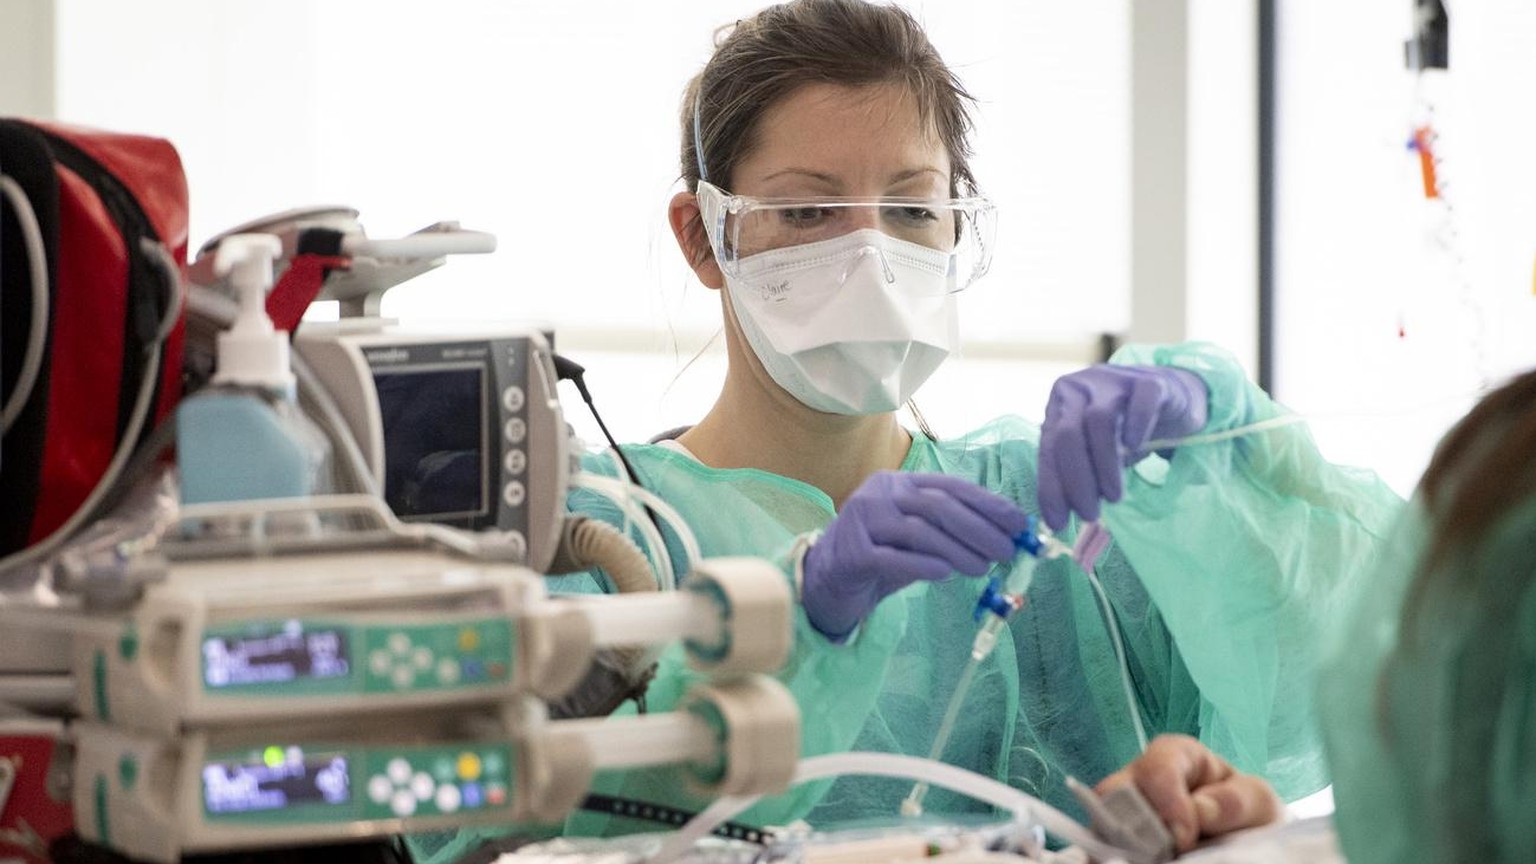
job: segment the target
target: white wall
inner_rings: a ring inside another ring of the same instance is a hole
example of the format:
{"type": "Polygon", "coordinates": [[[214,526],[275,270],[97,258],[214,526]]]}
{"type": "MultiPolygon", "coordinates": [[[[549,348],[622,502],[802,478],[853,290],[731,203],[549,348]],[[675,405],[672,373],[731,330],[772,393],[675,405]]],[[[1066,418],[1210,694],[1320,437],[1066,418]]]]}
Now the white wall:
{"type": "Polygon", "coordinates": [[[53,0],[0,0],[0,78],[0,116],[7,115],[46,118],[53,116],[55,91],[54,33],[55,13],[53,0]]]}
{"type": "MultiPolygon", "coordinates": [[[[686,272],[663,217],[677,174],[677,113],[682,86],[709,56],[714,28],[760,8],[762,0],[597,0],[581,4],[456,0],[428,4],[398,0],[142,0],[59,0],[58,107],[73,122],[162,134],[178,144],[190,174],[193,244],[252,217],[305,204],[341,202],[359,208],[371,234],[388,237],[447,217],[499,235],[501,251],[480,259],[462,258],[391,293],[385,312],[414,320],[533,318],[554,323],[562,347],[586,365],[610,427],[626,438],[701,416],[719,383],[720,359],[707,357],[671,385],[680,368],[718,329],[718,301],[686,272]]],[[[1096,334],[1128,325],[1128,3],[1124,0],[1050,4],[970,0],[909,0],[936,44],[979,100],[975,173],[999,207],[999,247],[992,273],[961,300],[966,357],[940,380],[984,381],[990,397],[977,403],[936,382],[921,395],[928,415],[941,428],[958,431],[1006,410],[1037,416],[1054,375],[1092,359],[1096,334]]]]}

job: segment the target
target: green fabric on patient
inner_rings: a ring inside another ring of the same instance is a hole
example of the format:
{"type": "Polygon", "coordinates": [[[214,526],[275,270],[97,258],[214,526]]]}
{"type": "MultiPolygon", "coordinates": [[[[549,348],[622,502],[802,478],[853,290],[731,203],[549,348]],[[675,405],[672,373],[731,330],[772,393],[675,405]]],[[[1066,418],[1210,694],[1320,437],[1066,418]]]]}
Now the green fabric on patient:
{"type": "MultiPolygon", "coordinates": [[[[1233,440],[1179,447],[1168,462],[1153,455],[1134,468],[1124,501],[1106,508],[1104,520],[1115,540],[1097,568],[1122,630],[1138,706],[1149,735],[1174,731],[1196,736],[1244,771],[1263,774],[1289,799],[1310,793],[1326,783],[1311,698],[1317,634],[1337,608],[1339,590],[1368,569],[1401,501],[1371,474],[1327,464],[1302,425],[1286,425],[1233,440]]],[[[1076,564],[1060,559],[1040,563],[1022,609],[980,667],[943,760],[1008,783],[1081,817],[1063,782],[1066,775],[1095,782],[1139,753],[1111,640],[1091,586],[1076,564]]],[[[882,601],[847,644],[830,644],[798,611],[794,655],[780,675],[801,705],[803,756],[861,749],[926,756],[977,629],[971,615],[984,581],[957,577],[944,583],[918,583],[882,601]]],[[[694,529],[704,556],[753,555],[775,561],[792,580],[794,550],[834,516],[831,500],[809,485],[758,470],[716,470],[661,445],[637,445],[624,448],[645,486],[675,506],[694,529]]],[[[902,469],[964,476],[1034,512],[1038,426],[1007,415],[964,437],[936,442],[917,436],[902,469]]],[[[765,826],[805,818],[818,828],[895,815],[911,783],[888,779],[847,777],[796,788],[744,812],[738,821],[765,826]]],[[[1154,347],[1127,346],[1112,362],[1182,366],[1200,374],[1211,390],[1208,433],[1278,416],[1285,411],[1249,382],[1234,358],[1207,344],[1154,347]]],[[[593,791],[694,809],[709,802],[688,792],[679,770],[664,768],[598,774],[593,791]]],[[[694,677],[675,645],[665,651],[646,700],[651,711],[670,710],[694,677]]],[[[579,812],[565,826],[569,833],[596,834],[659,829],[659,825],[579,812]]],[[[985,807],[936,787],[924,799],[927,813],[986,813],[985,807]]],[[[570,495],[571,509],[623,524],[615,507],[594,493],[578,489],[570,495]]],[[[549,579],[551,591],[609,591],[601,573],[549,579]]],[[[585,469],[616,476],[612,458],[595,454],[584,460],[585,469]]]]}
{"type": "Polygon", "coordinates": [[[1420,576],[1431,523],[1419,497],[1402,517],[1379,567],[1369,580],[1362,580],[1342,619],[1326,640],[1319,694],[1334,780],[1335,818],[1342,848],[1351,862],[1447,861],[1526,862],[1536,860],[1536,578],[1536,499],[1526,500],[1499,519],[1484,537],[1442,558],[1419,601],[1423,616],[1411,631],[1401,623],[1410,585],[1420,576]]]}

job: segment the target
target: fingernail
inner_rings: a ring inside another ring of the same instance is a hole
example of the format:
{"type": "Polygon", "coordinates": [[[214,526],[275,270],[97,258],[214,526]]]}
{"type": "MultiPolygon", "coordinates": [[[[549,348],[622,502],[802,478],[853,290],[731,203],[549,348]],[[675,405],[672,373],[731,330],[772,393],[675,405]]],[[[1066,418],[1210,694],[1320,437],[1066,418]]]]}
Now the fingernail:
{"type": "Polygon", "coordinates": [[[1191,797],[1200,821],[1202,825],[1214,824],[1220,815],[1220,806],[1214,798],[1206,795],[1197,794],[1191,797]]]}

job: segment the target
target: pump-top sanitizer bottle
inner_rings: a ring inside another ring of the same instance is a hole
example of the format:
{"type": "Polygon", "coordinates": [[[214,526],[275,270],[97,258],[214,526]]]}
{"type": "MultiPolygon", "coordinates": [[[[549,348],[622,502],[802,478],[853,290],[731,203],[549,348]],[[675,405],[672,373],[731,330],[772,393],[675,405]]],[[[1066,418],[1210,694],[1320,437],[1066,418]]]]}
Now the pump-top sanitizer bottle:
{"type": "Polygon", "coordinates": [[[221,276],[226,275],[239,300],[239,311],[231,327],[218,335],[216,371],[210,385],[181,402],[177,422],[177,455],[182,501],[186,504],[308,496],[316,493],[327,465],[329,446],[324,436],[299,410],[290,362],[288,333],[274,329],[265,309],[265,296],[273,280],[273,260],[281,254],[280,239],[268,234],[240,234],[223,238],[216,251],[215,270],[221,276]]]}

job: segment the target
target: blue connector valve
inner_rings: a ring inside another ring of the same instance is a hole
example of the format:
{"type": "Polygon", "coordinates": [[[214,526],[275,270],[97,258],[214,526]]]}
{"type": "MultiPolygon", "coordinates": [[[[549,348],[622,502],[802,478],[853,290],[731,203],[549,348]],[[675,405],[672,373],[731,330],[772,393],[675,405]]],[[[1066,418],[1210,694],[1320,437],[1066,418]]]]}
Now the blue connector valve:
{"type": "Polygon", "coordinates": [[[1009,595],[1003,590],[1003,583],[1001,577],[993,576],[989,580],[978,600],[973,613],[973,620],[980,623],[986,613],[990,612],[1000,618],[1007,619],[1023,606],[1022,598],[1009,595]]]}
{"type": "MultiPolygon", "coordinates": [[[[988,612],[1002,619],[1008,619],[1024,606],[1024,598],[1021,593],[1008,593],[1002,575],[992,575],[973,609],[973,620],[979,623],[988,612]]],[[[1035,558],[1041,558],[1045,548],[1040,532],[1040,524],[1037,515],[1026,515],[1026,528],[1013,537],[1015,548],[1035,558]]]]}
{"type": "Polygon", "coordinates": [[[1018,534],[1014,536],[1013,540],[1016,548],[1037,558],[1041,556],[1044,544],[1040,536],[1039,517],[1032,514],[1026,514],[1026,528],[1018,534]]]}

